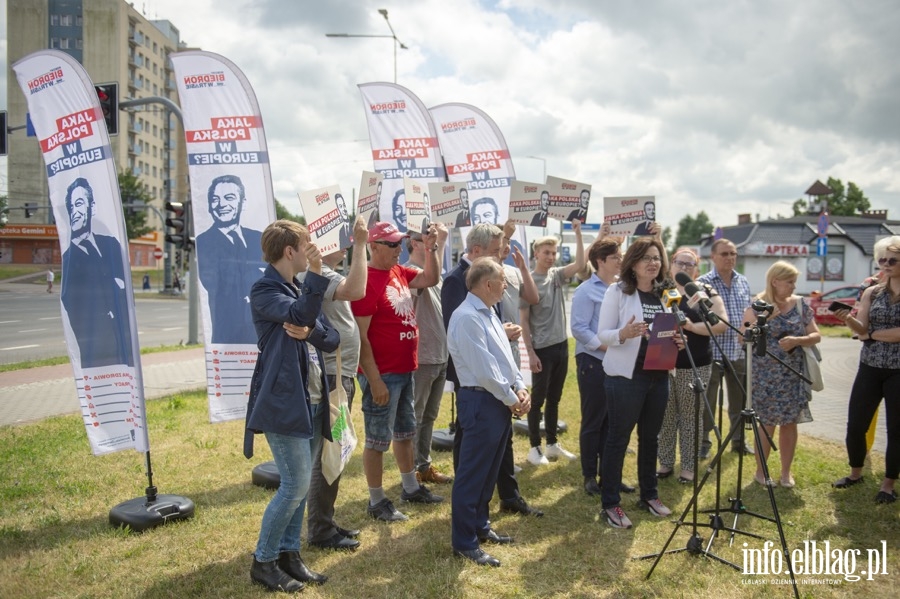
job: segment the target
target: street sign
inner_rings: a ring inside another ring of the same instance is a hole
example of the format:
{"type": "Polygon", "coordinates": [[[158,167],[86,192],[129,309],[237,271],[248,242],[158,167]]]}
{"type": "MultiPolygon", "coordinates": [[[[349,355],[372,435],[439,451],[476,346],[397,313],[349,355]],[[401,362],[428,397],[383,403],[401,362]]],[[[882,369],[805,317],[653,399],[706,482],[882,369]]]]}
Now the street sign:
{"type": "Polygon", "coordinates": [[[820,214],[818,221],[818,236],[822,237],[826,236],[829,225],[829,221],[827,213],[824,212],[820,214]]]}
{"type": "Polygon", "coordinates": [[[827,256],[827,237],[819,237],[817,240],[817,251],[816,255],[822,257],[827,256]]]}
{"type": "Polygon", "coordinates": [[[562,249],[562,261],[565,263],[569,263],[571,260],[571,252],[569,247],[567,246],[563,246],[562,249]]]}
{"type": "MultiPolygon", "coordinates": [[[[582,223],[582,232],[593,232],[591,231],[599,232],[601,227],[601,223],[582,223]]],[[[568,221],[563,221],[563,227],[564,231],[572,231],[572,224],[568,221]]]]}
{"type": "Polygon", "coordinates": [[[157,247],[153,250],[153,255],[156,260],[160,260],[164,257],[164,253],[162,249],[157,247]]]}

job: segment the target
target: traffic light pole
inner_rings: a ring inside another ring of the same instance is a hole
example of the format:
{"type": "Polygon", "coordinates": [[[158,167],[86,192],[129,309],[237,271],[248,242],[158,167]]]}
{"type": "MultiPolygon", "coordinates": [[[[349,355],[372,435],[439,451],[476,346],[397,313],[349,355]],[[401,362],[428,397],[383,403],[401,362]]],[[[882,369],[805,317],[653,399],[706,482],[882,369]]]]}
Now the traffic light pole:
{"type": "MultiPolygon", "coordinates": [[[[199,281],[196,258],[196,252],[191,251],[191,263],[188,293],[189,309],[189,315],[188,344],[196,344],[200,341],[198,335],[199,307],[199,281]]],[[[152,104],[161,104],[174,114],[184,129],[183,116],[179,106],[168,98],[156,96],[120,101],[118,104],[119,110],[152,104]]],[[[164,267],[165,271],[165,289],[172,289],[171,280],[172,260],[174,253],[174,245],[166,242],[164,267]]]]}

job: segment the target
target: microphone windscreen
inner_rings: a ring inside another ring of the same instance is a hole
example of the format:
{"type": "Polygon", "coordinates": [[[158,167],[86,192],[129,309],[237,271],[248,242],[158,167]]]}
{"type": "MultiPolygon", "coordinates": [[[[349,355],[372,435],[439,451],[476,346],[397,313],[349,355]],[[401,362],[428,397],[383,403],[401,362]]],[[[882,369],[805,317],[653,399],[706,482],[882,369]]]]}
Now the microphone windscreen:
{"type": "Polygon", "coordinates": [[[677,283],[683,287],[692,282],[691,277],[686,273],[680,271],[675,274],[675,279],[677,283]]]}

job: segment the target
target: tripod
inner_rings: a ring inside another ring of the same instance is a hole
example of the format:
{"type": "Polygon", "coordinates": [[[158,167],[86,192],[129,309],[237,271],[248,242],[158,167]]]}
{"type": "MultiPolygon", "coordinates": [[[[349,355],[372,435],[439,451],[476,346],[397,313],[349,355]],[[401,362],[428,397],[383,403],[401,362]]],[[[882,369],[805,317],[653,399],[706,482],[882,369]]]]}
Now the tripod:
{"type": "MultiPolygon", "coordinates": [[[[721,477],[717,477],[716,508],[702,511],[711,514],[709,524],[698,523],[698,495],[715,468],[720,472],[720,463],[723,453],[736,435],[743,448],[745,431],[753,429],[757,455],[764,455],[760,430],[765,434],[773,450],[777,450],[765,428],[761,426],[751,402],[752,358],[749,348],[753,347],[757,356],[768,355],[805,380],[804,376],[766,350],[767,316],[772,313],[773,307],[758,300],[752,306],[757,315],[757,324],[751,327],[748,322],[744,335],[746,368],[747,376],[740,426],[734,426],[720,445],[699,484],[695,475],[693,495],[678,520],[674,529],[659,553],[638,558],[643,559],[656,558],[647,575],[648,580],[664,554],[686,551],[694,555],[704,555],[740,571],[741,567],[711,552],[712,544],[721,529],[732,533],[732,542],[735,534],[741,534],[763,540],[760,535],[737,529],[738,517],[743,514],[774,522],[778,531],[782,549],[791,579],[795,597],[799,596],[785,536],[774,494],[774,488],[770,483],[766,486],[774,518],[748,511],[741,500],[744,451],[739,452],[738,477],[735,497],[729,499],[729,508],[722,510],[719,505],[721,477]],[[667,550],[690,511],[693,511],[692,532],[685,549],[667,550]],[[705,548],[696,529],[702,526],[712,529],[705,548]],[[735,517],[732,527],[726,527],[720,514],[723,511],[733,513],[735,517]]],[[[769,471],[765,460],[760,460],[766,482],[770,480],[769,471]]],[[[708,327],[708,309],[701,305],[701,312],[708,327]]],[[[736,376],[733,366],[726,359],[725,363],[731,370],[731,375],[736,376]]],[[[699,415],[699,398],[694,405],[695,415],[699,415]]],[[[695,441],[696,450],[699,454],[699,435],[695,441]]],[[[727,326],[740,334],[738,329],[726,322],[727,326]]],[[[695,396],[699,394],[695,388],[695,396]]]]}

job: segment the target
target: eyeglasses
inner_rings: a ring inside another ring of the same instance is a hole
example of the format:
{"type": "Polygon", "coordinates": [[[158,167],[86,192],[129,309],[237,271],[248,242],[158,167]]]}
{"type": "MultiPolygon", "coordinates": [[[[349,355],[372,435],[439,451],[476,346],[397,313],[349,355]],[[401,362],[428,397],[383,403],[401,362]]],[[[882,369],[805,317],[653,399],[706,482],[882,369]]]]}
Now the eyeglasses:
{"type": "Polygon", "coordinates": [[[661,263],[662,259],[660,256],[643,255],[640,259],[640,261],[647,264],[652,263],[661,263]]]}
{"type": "Polygon", "coordinates": [[[691,262],[679,261],[674,261],[672,263],[682,269],[692,269],[697,266],[697,262],[691,262]]]}
{"type": "Polygon", "coordinates": [[[608,256],[603,260],[613,260],[618,262],[622,262],[623,256],[620,254],[612,254],[608,256]]]}
{"type": "Polygon", "coordinates": [[[900,259],[893,257],[889,258],[883,257],[878,259],[879,266],[887,265],[892,267],[896,265],[900,259]]]}
{"type": "Polygon", "coordinates": [[[374,243],[388,247],[392,249],[395,249],[401,246],[401,242],[396,242],[382,241],[378,240],[380,241],[375,241],[374,243]]]}

